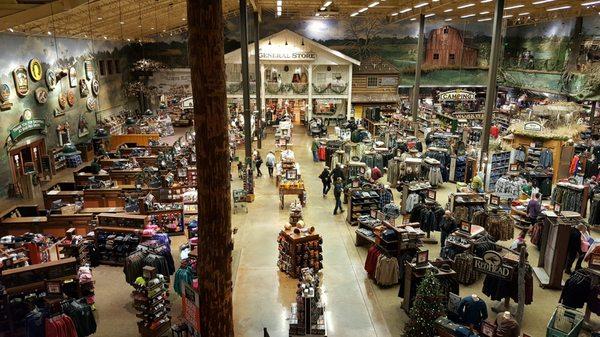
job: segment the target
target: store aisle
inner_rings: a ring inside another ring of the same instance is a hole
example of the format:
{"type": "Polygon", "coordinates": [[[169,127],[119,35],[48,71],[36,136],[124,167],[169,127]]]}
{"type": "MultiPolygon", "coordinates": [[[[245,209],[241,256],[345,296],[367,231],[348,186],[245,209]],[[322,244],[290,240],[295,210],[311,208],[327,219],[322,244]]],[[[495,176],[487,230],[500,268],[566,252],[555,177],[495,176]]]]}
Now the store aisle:
{"type": "MultiPolygon", "coordinates": [[[[384,316],[370,282],[364,275],[362,258],[353,243],[353,237],[349,235],[344,214],[333,216],[334,200],[332,191],[325,200],[321,195],[321,184],[317,177],[323,167],[322,163],[313,164],[310,150],[311,138],[306,135],[304,127],[296,127],[294,131],[293,150],[300,165],[302,177],[307,187],[308,203],[304,211],[304,218],[307,226],[314,226],[323,238],[324,287],[326,302],[326,318],[329,336],[358,337],[383,337],[392,336],[384,320],[384,316]]],[[[235,240],[236,249],[242,251],[234,287],[234,318],[236,326],[236,336],[256,337],[266,326],[272,337],[287,336],[289,307],[294,300],[297,281],[280,272],[276,265],[278,253],[276,239],[280,230],[288,221],[288,206],[294,197],[286,196],[286,209],[280,210],[278,206],[278,193],[273,180],[266,175],[256,181],[256,201],[249,205],[249,214],[237,214],[233,216],[233,226],[240,228],[235,240]]],[[[265,141],[261,153],[263,157],[274,148],[272,137],[265,141]]],[[[235,179],[234,186],[240,186],[240,179],[235,179]]],[[[238,154],[243,157],[243,151],[238,154]]]]}

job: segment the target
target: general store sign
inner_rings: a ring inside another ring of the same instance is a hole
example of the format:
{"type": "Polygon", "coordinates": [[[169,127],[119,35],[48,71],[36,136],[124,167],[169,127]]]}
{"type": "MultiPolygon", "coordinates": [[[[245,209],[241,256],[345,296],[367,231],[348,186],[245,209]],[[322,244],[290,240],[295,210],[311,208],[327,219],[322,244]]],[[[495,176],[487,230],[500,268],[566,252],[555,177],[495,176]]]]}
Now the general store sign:
{"type": "Polygon", "coordinates": [[[32,119],[30,120],[26,120],[13,127],[9,132],[10,137],[12,141],[15,141],[24,134],[30,131],[35,130],[41,130],[45,129],[46,125],[44,120],[38,119],[32,119]]]}
{"type": "Polygon", "coordinates": [[[293,60],[300,61],[304,60],[307,61],[311,61],[316,60],[317,56],[317,52],[307,51],[296,51],[292,52],[284,51],[274,51],[262,52],[262,50],[259,54],[260,59],[265,60],[293,60]]]}
{"type": "Polygon", "coordinates": [[[504,264],[502,256],[498,252],[492,251],[488,251],[484,253],[483,258],[475,257],[473,259],[473,268],[478,271],[486,274],[498,277],[505,279],[510,279],[512,272],[513,268],[510,266],[504,264]]]}
{"type": "Polygon", "coordinates": [[[455,90],[454,90],[443,92],[438,94],[438,100],[441,101],[474,101],[475,99],[476,94],[473,92],[468,91],[459,89],[455,90]]]}

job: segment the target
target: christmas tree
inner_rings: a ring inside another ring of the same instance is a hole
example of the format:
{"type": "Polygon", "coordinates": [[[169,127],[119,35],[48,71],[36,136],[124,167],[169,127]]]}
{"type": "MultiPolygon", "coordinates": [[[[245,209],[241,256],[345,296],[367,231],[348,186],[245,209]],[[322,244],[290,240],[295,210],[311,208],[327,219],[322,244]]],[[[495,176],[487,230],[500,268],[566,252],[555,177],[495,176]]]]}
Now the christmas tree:
{"type": "Polygon", "coordinates": [[[428,272],[417,288],[417,293],[410,312],[410,321],[405,325],[404,332],[404,337],[428,337],[435,336],[435,320],[445,314],[443,298],[445,298],[442,292],[441,285],[437,279],[432,273],[428,272]]]}

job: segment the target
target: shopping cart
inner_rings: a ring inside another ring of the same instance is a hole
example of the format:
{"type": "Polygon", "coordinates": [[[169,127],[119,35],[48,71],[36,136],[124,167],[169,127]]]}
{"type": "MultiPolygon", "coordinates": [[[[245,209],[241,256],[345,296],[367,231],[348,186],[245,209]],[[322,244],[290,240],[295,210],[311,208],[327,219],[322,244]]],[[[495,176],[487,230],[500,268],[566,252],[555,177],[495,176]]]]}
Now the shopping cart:
{"type": "Polygon", "coordinates": [[[576,310],[559,305],[556,309],[547,327],[547,332],[546,337],[574,337],[579,336],[579,332],[581,331],[583,320],[583,314],[576,310]]]}
{"type": "Polygon", "coordinates": [[[233,190],[233,213],[236,214],[238,210],[244,210],[246,214],[247,212],[248,214],[247,201],[247,192],[243,189],[239,189],[237,190],[233,190]]]}

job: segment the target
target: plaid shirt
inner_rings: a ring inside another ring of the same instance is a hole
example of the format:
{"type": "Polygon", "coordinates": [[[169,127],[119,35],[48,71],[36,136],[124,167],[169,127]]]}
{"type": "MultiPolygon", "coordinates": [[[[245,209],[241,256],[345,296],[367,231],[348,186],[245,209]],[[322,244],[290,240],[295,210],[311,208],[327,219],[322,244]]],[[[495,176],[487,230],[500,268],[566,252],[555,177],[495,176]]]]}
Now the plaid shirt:
{"type": "Polygon", "coordinates": [[[388,189],[386,189],[384,188],[381,193],[380,200],[380,209],[383,210],[383,207],[393,201],[393,196],[392,192],[388,189]]]}

